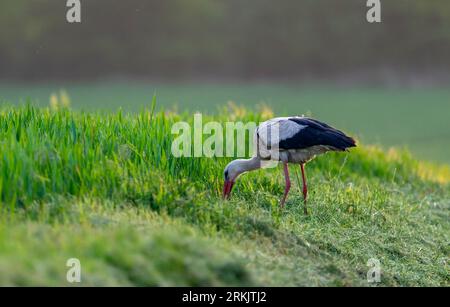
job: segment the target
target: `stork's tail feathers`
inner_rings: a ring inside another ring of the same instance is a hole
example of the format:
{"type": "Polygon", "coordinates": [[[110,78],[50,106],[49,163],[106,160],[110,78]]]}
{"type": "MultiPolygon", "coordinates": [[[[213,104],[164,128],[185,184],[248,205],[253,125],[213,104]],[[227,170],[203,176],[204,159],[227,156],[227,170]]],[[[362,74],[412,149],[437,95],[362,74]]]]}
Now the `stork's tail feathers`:
{"type": "Polygon", "coordinates": [[[349,152],[349,148],[356,147],[357,147],[356,142],[352,137],[349,137],[350,141],[349,139],[350,145],[346,148],[343,150],[349,152]]]}
{"type": "Polygon", "coordinates": [[[344,151],[349,151],[350,148],[357,147],[355,140],[351,137],[346,137],[345,141],[344,141],[345,143],[342,149],[344,151]]]}
{"type": "Polygon", "coordinates": [[[356,142],[353,138],[346,135],[342,132],[338,130],[336,130],[332,132],[334,135],[332,143],[334,143],[331,145],[341,151],[348,151],[349,148],[356,147],[356,142]]]}

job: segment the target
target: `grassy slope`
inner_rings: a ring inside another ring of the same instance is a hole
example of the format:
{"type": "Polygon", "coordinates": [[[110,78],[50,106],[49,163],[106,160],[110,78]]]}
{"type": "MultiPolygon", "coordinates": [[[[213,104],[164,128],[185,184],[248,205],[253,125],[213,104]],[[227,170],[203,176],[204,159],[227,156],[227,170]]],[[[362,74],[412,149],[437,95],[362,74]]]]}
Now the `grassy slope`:
{"type": "MultiPolygon", "coordinates": [[[[223,202],[220,198],[222,171],[229,158],[175,159],[170,154],[172,123],[179,120],[193,120],[189,114],[181,115],[145,112],[134,115],[115,114],[103,115],[21,108],[0,110],[0,199],[2,211],[0,229],[0,285],[67,285],[65,260],[75,257],[82,261],[82,285],[366,285],[367,259],[375,257],[382,262],[382,285],[449,285],[450,274],[448,265],[449,239],[450,174],[448,168],[422,164],[412,159],[408,153],[395,151],[384,153],[375,147],[361,147],[348,154],[329,154],[310,163],[307,168],[310,185],[310,216],[304,216],[297,186],[293,188],[285,211],[279,211],[277,204],[283,190],[283,180],[279,169],[258,171],[241,177],[231,202],[223,202]]],[[[230,118],[259,121],[263,116],[236,108],[230,118]]],[[[207,118],[223,122],[229,119],[223,115],[207,118]]]]}

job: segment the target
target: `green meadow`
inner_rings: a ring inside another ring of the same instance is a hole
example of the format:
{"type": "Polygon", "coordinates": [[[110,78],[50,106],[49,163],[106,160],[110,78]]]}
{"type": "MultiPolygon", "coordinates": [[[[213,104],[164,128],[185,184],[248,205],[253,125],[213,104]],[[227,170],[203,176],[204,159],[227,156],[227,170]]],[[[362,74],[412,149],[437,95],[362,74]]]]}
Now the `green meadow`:
{"type": "Polygon", "coordinates": [[[284,84],[269,83],[227,84],[174,84],[115,81],[87,83],[19,84],[0,83],[0,102],[12,104],[24,104],[29,101],[38,106],[48,107],[50,95],[62,89],[66,90],[72,101],[72,108],[77,110],[114,112],[121,108],[125,111],[138,112],[148,105],[153,95],[157,94],[159,107],[192,112],[198,111],[216,114],[221,106],[226,105],[229,100],[252,109],[258,104],[264,104],[273,109],[276,115],[294,115],[309,114],[354,134],[365,143],[381,145],[385,150],[392,146],[409,149],[416,158],[437,162],[450,163],[450,89],[446,87],[403,88],[399,87],[381,88],[330,86],[298,83],[284,84]]]}
{"type": "Polygon", "coordinates": [[[155,88],[140,86],[126,95],[118,86],[98,96],[98,104],[90,105],[95,94],[86,87],[65,88],[71,97],[71,108],[63,95],[49,99],[46,89],[38,88],[28,91],[2,89],[3,96],[10,101],[25,93],[39,99],[37,106],[5,104],[0,110],[0,285],[37,285],[221,286],[449,286],[450,194],[450,169],[446,165],[418,160],[416,156],[422,155],[444,161],[445,139],[449,91],[424,92],[404,91],[394,94],[379,90],[355,91],[335,90],[323,91],[277,88],[268,89],[262,85],[255,85],[251,92],[241,87],[219,88],[209,87],[217,100],[209,101],[208,90],[198,91],[187,86],[171,93],[172,87],[158,88],[158,103],[151,99],[155,88]],[[310,192],[308,217],[304,215],[296,165],[290,166],[295,179],[285,210],[277,206],[285,186],[281,168],[255,171],[240,178],[230,201],[222,201],[223,168],[232,158],[175,158],[171,153],[171,126],[180,120],[192,122],[192,110],[208,111],[203,120],[225,122],[231,119],[258,122],[274,115],[267,107],[216,106],[229,99],[249,105],[258,102],[273,106],[276,115],[286,112],[311,113],[340,127],[350,134],[359,135],[359,147],[348,153],[331,153],[318,158],[307,165],[310,192]],[[82,268],[80,285],[66,282],[66,260],[78,257],[82,268]],[[381,283],[367,283],[368,262],[372,258],[379,259],[381,267],[381,283]],[[404,141],[417,151],[413,155],[406,149],[387,149],[388,144],[404,141]],[[381,147],[370,144],[365,138],[369,140],[391,136],[381,147]],[[442,147],[427,145],[432,134],[442,142],[442,147]],[[169,105],[178,101],[178,113],[169,105]],[[113,111],[122,104],[124,111],[113,111]]]}

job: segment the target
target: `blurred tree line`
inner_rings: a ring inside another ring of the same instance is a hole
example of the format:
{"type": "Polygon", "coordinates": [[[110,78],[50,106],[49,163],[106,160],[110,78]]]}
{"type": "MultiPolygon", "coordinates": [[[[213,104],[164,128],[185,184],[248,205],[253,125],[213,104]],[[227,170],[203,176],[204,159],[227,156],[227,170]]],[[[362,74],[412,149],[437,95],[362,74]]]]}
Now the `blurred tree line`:
{"type": "Polygon", "coordinates": [[[366,0],[146,0],[82,0],[82,24],[69,24],[66,20],[66,0],[2,0],[0,4],[0,79],[28,79],[87,78],[119,75],[158,78],[320,78],[345,74],[356,75],[373,71],[390,71],[402,74],[446,74],[450,67],[450,0],[382,0],[382,24],[369,24],[366,20],[366,0]]]}

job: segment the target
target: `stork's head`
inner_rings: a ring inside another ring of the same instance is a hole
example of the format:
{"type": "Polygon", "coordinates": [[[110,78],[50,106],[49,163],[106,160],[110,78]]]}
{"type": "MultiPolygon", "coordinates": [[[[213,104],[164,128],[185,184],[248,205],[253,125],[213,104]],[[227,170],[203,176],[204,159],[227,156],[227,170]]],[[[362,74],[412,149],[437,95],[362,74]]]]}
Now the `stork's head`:
{"type": "Polygon", "coordinates": [[[224,199],[228,199],[231,193],[231,191],[238,176],[246,170],[242,168],[242,164],[243,160],[238,159],[231,162],[225,167],[224,172],[224,180],[223,197],[224,199]]]}
{"type": "Polygon", "coordinates": [[[261,161],[259,157],[255,156],[250,159],[238,159],[231,162],[225,167],[224,174],[224,179],[223,198],[228,199],[231,193],[231,191],[238,176],[245,172],[257,169],[261,167],[261,161]]]}

